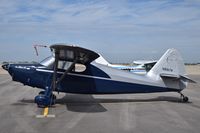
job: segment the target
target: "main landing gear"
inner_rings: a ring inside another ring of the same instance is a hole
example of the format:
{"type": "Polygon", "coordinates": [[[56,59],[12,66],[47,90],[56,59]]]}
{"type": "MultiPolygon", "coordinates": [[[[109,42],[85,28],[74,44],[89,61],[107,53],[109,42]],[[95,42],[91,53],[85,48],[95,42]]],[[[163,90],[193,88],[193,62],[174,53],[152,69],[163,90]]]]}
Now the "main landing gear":
{"type": "Polygon", "coordinates": [[[51,94],[47,94],[45,91],[41,91],[42,92],[38,93],[40,94],[35,97],[35,103],[37,103],[38,107],[43,108],[54,105],[56,100],[56,96],[52,93],[51,94]]]}
{"type": "Polygon", "coordinates": [[[189,99],[186,95],[185,97],[180,91],[179,93],[181,96],[181,101],[185,103],[189,101],[189,99]]]}

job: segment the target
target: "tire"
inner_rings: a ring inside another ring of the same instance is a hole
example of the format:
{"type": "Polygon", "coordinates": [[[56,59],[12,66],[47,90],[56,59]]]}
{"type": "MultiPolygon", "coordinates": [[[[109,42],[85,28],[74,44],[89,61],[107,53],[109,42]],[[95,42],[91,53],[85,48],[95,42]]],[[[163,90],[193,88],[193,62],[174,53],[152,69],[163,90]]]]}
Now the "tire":
{"type": "Polygon", "coordinates": [[[187,97],[183,97],[183,102],[188,102],[189,100],[189,98],[187,97]]]}
{"type": "Polygon", "coordinates": [[[41,94],[39,94],[39,95],[35,97],[35,102],[39,108],[44,108],[48,106],[48,102],[45,96],[41,94]]]}

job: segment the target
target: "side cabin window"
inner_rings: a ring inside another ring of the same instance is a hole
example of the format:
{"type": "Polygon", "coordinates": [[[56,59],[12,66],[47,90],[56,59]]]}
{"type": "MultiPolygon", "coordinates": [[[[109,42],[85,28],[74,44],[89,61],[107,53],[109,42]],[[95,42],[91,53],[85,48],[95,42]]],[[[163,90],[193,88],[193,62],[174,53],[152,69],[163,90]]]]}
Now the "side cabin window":
{"type": "Polygon", "coordinates": [[[72,64],[72,62],[64,61],[58,61],[58,69],[65,70],[67,70],[72,64]]]}
{"type": "Polygon", "coordinates": [[[76,63],[75,66],[75,67],[74,71],[77,72],[84,72],[86,70],[86,66],[83,64],[76,63]]]}
{"type": "MultiPolygon", "coordinates": [[[[64,61],[58,61],[58,69],[63,70],[68,70],[68,69],[73,63],[74,62],[64,61]]],[[[86,66],[82,64],[76,63],[74,69],[73,67],[72,71],[77,72],[84,72],[86,70],[86,66]]]]}

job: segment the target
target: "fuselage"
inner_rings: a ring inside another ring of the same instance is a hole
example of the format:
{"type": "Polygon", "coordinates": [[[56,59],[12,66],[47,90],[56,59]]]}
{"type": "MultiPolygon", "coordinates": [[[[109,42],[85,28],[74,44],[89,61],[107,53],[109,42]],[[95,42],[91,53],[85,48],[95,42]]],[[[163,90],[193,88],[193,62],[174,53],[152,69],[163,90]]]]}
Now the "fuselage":
{"type": "MultiPolygon", "coordinates": [[[[68,93],[92,94],[110,94],[133,93],[145,93],[162,92],[175,91],[179,91],[179,90],[171,88],[166,87],[164,82],[160,79],[150,77],[147,75],[139,75],[131,73],[126,71],[120,70],[94,62],[86,65],[86,69],[82,72],[70,71],[65,77],[57,86],[56,91],[68,93]]],[[[53,68],[49,68],[40,64],[30,64],[32,65],[24,64],[10,64],[8,70],[14,81],[17,81],[29,86],[34,87],[40,88],[45,90],[46,88],[51,87],[53,74],[53,68]]],[[[58,69],[57,74],[58,80],[62,76],[65,71],[66,70],[58,69]]]]}

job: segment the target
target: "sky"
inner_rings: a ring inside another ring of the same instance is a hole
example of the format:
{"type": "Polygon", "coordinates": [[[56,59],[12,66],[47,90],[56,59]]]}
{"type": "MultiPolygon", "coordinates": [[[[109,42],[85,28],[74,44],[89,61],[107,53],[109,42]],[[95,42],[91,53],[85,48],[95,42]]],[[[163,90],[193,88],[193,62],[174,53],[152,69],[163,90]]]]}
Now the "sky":
{"type": "Polygon", "coordinates": [[[176,48],[182,55],[185,62],[190,63],[200,62],[200,0],[0,0],[0,61],[38,61],[51,54],[49,48],[39,48],[39,56],[37,57],[33,48],[33,44],[52,45],[50,44],[61,43],[72,44],[93,50],[99,53],[110,62],[120,63],[131,62],[134,60],[147,59],[145,60],[159,59],[168,48],[176,48]]]}

